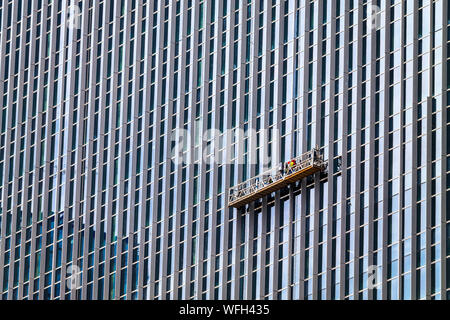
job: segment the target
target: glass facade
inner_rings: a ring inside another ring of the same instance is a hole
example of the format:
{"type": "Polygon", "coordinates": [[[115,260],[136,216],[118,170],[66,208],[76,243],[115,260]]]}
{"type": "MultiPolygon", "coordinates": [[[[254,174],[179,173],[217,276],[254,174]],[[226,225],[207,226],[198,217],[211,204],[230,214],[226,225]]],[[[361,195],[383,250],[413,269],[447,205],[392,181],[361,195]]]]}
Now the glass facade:
{"type": "Polygon", "coordinates": [[[116,0],[0,0],[0,299],[445,299],[450,298],[450,146],[447,137],[450,133],[450,7],[447,0],[116,0]],[[228,189],[264,171],[263,149],[268,148],[271,167],[300,155],[318,146],[328,163],[327,171],[304,179],[240,209],[228,208],[228,189]],[[175,135],[180,129],[190,133],[181,151],[185,161],[177,162],[175,135]],[[264,137],[262,131],[278,132],[264,137]]]}

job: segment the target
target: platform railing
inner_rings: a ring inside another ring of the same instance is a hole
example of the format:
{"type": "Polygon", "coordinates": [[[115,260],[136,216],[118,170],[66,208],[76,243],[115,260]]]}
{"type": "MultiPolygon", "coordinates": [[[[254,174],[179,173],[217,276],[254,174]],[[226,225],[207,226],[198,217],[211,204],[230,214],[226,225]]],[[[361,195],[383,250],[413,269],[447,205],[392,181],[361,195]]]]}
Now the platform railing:
{"type": "Polygon", "coordinates": [[[282,168],[272,169],[268,171],[230,188],[229,195],[229,203],[232,203],[240,199],[256,193],[263,189],[287,178],[294,174],[310,167],[315,167],[323,169],[327,166],[319,150],[316,148],[296,158],[289,161],[288,163],[293,160],[294,165],[290,166],[285,163],[282,168]]]}

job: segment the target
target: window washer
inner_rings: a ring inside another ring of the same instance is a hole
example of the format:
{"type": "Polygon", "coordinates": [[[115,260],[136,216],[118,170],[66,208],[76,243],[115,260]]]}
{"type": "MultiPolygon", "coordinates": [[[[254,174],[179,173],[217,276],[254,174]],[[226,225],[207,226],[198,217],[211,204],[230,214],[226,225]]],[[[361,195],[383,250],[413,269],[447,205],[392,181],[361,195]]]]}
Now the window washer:
{"type": "Polygon", "coordinates": [[[296,160],[294,159],[290,161],[289,166],[291,170],[296,164],[296,160]]]}
{"type": "Polygon", "coordinates": [[[284,168],[284,164],[281,162],[279,165],[279,166],[278,170],[280,174],[283,174],[285,169],[284,168]]]}

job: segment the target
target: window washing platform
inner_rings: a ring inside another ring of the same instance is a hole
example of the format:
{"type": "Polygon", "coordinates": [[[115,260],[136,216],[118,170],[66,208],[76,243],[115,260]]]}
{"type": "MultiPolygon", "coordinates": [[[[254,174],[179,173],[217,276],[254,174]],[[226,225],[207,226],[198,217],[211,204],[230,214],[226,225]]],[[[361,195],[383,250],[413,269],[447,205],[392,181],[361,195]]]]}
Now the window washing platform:
{"type": "Polygon", "coordinates": [[[318,149],[313,149],[313,150],[302,155],[283,164],[283,168],[279,169],[274,169],[248,180],[229,189],[228,207],[239,208],[254,201],[283,188],[290,184],[291,184],[304,178],[326,170],[327,165],[318,149]]]}

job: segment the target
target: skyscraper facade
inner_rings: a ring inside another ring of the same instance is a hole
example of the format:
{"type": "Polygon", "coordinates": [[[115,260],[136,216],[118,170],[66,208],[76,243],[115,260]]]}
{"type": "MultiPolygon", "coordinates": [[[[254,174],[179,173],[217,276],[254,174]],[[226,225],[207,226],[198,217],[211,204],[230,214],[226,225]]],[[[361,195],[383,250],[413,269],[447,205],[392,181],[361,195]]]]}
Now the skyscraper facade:
{"type": "Polygon", "coordinates": [[[450,131],[449,53],[450,45],[450,7],[447,0],[62,0],[0,0],[0,298],[5,299],[448,299],[450,295],[450,166],[448,135],[450,131]],[[327,164],[326,170],[293,183],[240,208],[229,207],[229,189],[234,186],[317,147],[327,164]]]}

